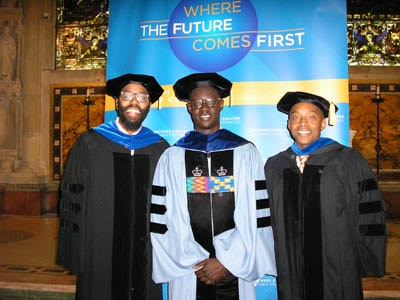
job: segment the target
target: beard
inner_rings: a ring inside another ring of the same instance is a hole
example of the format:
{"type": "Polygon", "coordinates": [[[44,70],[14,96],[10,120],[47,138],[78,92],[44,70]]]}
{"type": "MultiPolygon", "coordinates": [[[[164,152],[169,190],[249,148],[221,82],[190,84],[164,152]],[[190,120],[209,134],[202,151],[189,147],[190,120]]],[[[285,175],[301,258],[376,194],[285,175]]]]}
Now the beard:
{"type": "Polygon", "coordinates": [[[140,113],[138,117],[139,118],[131,119],[127,119],[125,113],[125,111],[129,109],[130,107],[131,106],[121,108],[119,105],[117,112],[121,124],[124,129],[128,131],[136,131],[140,128],[148,113],[150,108],[150,106],[145,109],[140,109],[142,108],[136,107],[139,109],[140,113]]]}

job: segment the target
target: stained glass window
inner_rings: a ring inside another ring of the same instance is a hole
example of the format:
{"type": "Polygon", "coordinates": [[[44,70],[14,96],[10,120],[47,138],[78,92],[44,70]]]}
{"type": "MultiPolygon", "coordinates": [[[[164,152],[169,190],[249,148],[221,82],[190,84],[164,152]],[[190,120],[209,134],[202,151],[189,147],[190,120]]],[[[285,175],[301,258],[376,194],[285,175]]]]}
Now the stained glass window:
{"type": "Polygon", "coordinates": [[[57,0],[57,22],[56,51],[56,70],[77,70],[100,69],[106,67],[108,27],[108,0],[57,0]]]}
{"type": "Polygon", "coordinates": [[[347,35],[348,57],[348,64],[351,66],[400,66],[400,15],[374,15],[369,13],[367,14],[360,14],[348,15],[347,20],[347,35]]]}
{"type": "MultiPolygon", "coordinates": [[[[56,49],[56,70],[76,70],[99,69],[106,67],[109,6],[109,0],[57,0],[57,26],[56,49]]],[[[347,0],[347,34],[348,62],[349,66],[400,66],[400,1],[386,0],[347,0]]]]}

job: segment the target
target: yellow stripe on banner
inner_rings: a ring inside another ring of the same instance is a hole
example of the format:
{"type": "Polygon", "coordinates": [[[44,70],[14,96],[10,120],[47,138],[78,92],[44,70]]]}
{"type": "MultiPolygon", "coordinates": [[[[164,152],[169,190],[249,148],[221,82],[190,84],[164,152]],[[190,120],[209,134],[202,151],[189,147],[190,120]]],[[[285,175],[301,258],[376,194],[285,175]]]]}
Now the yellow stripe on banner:
{"type": "MultiPolygon", "coordinates": [[[[231,105],[255,105],[276,104],[286,92],[302,91],[319,95],[335,103],[348,103],[348,79],[327,79],[325,80],[294,81],[274,82],[238,82],[233,84],[231,100],[231,105]]],[[[225,100],[225,105],[229,104],[229,100],[225,100]]]]}
{"type": "Polygon", "coordinates": [[[114,98],[108,95],[106,95],[105,102],[105,111],[111,111],[115,110],[115,102],[114,98]]]}
{"type": "Polygon", "coordinates": [[[179,101],[175,96],[173,89],[173,85],[163,85],[164,92],[158,101],[151,106],[154,108],[162,109],[164,107],[185,107],[186,103],[182,101],[179,101]]]}
{"type": "MultiPolygon", "coordinates": [[[[276,104],[283,95],[289,91],[301,91],[319,95],[335,103],[348,103],[348,79],[326,79],[322,80],[294,81],[272,82],[234,82],[232,88],[231,97],[225,98],[225,106],[244,105],[267,105],[276,104]]],[[[164,92],[160,99],[152,105],[152,108],[161,109],[165,107],[185,107],[185,102],[180,101],[175,97],[172,85],[163,85],[164,92]]],[[[115,110],[115,103],[112,97],[106,96],[106,111],[115,110]]]]}

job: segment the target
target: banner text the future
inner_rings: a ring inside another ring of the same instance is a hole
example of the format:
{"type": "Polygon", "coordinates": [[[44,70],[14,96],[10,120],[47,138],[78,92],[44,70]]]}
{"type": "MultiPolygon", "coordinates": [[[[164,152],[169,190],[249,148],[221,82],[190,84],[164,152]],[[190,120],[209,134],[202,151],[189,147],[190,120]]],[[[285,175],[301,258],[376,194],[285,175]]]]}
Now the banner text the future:
{"type": "Polygon", "coordinates": [[[259,31],[258,28],[246,28],[245,24],[236,16],[246,13],[242,9],[242,5],[241,1],[225,1],[205,4],[191,5],[185,5],[180,8],[179,18],[159,21],[154,20],[141,22],[140,27],[140,34],[139,40],[157,40],[161,39],[178,40],[187,39],[190,43],[192,50],[196,52],[217,50],[221,49],[250,48],[254,51],[279,50],[287,50],[303,48],[303,38],[305,34],[304,29],[286,29],[271,31],[265,30],[259,31]]]}

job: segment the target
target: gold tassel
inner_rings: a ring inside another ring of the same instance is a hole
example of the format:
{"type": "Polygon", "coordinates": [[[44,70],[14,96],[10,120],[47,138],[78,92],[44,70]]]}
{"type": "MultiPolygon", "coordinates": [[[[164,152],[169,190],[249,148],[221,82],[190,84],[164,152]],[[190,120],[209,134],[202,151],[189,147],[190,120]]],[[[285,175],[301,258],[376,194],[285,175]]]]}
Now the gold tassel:
{"type": "Polygon", "coordinates": [[[336,123],[336,115],[335,106],[333,102],[331,100],[330,103],[328,117],[328,123],[330,126],[334,126],[336,123]]]}

